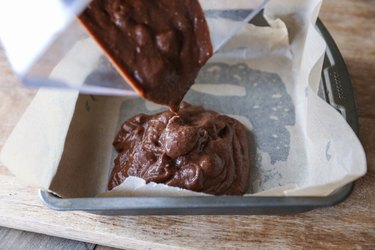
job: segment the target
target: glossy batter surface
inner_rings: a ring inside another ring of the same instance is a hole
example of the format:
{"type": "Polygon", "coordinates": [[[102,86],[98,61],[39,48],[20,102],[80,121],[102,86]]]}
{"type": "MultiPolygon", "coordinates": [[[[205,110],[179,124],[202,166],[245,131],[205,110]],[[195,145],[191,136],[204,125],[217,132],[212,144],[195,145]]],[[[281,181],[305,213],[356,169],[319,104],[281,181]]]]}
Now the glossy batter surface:
{"type": "Polygon", "coordinates": [[[220,195],[224,194],[231,195],[242,195],[248,190],[250,166],[247,129],[235,119],[182,102],[178,116],[169,111],[153,115],[140,114],[130,119],[124,123],[113,144],[118,152],[114,167],[109,184],[109,190],[120,184],[129,176],[136,176],[142,178],[148,182],[164,183],[168,185],[211,194],[220,195]]]}
{"type": "Polygon", "coordinates": [[[208,27],[201,7],[198,0],[93,0],[79,18],[89,32],[102,47],[119,71],[138,92],[143,97],[157,103],[167,105],[176,112],[184,96],[194,82],[200,69],[212,55],[212,47],[208,27]]]}

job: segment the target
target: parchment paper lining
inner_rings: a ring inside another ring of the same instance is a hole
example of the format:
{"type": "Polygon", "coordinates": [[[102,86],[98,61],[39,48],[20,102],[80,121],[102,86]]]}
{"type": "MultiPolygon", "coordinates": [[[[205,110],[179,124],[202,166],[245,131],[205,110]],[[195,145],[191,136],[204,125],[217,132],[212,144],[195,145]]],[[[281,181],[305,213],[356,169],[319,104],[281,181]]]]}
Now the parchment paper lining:
{"type": "MultiPolygon", "coordinates": [[[[251,130],[256,142],[256,166],[252,171],[248,195],[281,196],[285,195],[322,196],[329,194],[339,187],[364,175],[366,171],[366,160],[360,142],[340,114],[317,96],[317,92],[325,47],[325,43],[314,28],[321,1],[275,1],[266,6],[265,15],[272,27],[257,27],[250,24],[217,55],[209,63],[201,73],[196,84],[185,98],[193,104],[199,104],[237,118],[251,130]]],[[[157,112],[161,108],[140,99],[128,98],[78,95],[78,93],[41,89],[34,99],[9,138],[1,153],[1,160],[13,173],[26,182],[54,192],[65,198],[101,196],[156,196],[205,195],[154,183],[146,184],[138,178],[130,178],[112,192],[105,193],[109,174],[113,165],[114,152],[111,143],[122,121],[140,111],[157,112]]],[[[91,39],[79,42],[52,72],[53,77],[63,80],[71,77],[84,83],[101,65],[101,52],[91,39]],[[91,57],[84,60],[85,70],[76,71],[74,65],[83,61],[79,54],[81,50],[91,51],[91,57]]]]}

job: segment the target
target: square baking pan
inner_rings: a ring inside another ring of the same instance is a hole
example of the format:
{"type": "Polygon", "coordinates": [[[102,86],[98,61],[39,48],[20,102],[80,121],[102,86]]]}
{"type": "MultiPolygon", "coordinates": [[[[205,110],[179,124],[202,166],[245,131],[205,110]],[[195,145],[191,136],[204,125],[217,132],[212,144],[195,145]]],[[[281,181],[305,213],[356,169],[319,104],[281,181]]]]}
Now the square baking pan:
{"type": "MultiPolygon", "coordinates": [[[[112,215],[190,215],[245,214],[292,214],[304,212],[316,208],[330,206],[334,205],[346,199],[351,193],[354,183],[350,183],[326,197],[256,197],[234,196],[185,197],[131,197],[97,198],[81,198],[63,199],[58,197],[47,191],[40,191],[40,198],[46,206],[54,210],[63,211],[84,211],[97,214],[112,215]]],[[[319,19],[315,25],[324,38],[327,44],[319,92],[319,96],[336,109],[343,116],[354,131],[358,135],[358,122],[354,97],[350,78],[346,66],[340,53],[334,41],[328,31],[319,19]]]]}

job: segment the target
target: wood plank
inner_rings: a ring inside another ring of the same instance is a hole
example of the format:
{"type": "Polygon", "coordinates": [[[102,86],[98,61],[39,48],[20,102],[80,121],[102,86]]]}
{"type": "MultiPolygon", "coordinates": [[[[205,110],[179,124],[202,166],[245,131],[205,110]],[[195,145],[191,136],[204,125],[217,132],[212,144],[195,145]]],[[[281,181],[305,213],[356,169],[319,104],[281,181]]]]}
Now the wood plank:
{"type": "Polygon", "coordinates": [[[353,83],[354,89],[356,93],[359,115],[361,117],[370,117],[375,118],[375,84],[373,84],[375,77],[375,30],[374,26],[375,20],[375,0],[363,0],[359,1],[351,0],[340,1],[332,0],[325,0],[323,3],[320,17],[330,31],[340,50],[348,67],[353,83]]]}
{"type": "Polygon", "coordinates": [[[54,237],[44,235],[12,229],[0,227],[0,249],[31,249],[48,250],[52,249],[57,250],[63,250],[67,249],[72,250],[90,250],[97,249],[95,245],[87,243],[54,237]]]}
{"type": "Polygon", "coordinates": [[[95,248],[95,250],[117,250],[117,248],[108,247],[104,246],[97,245],[95,248]]]}
{"type": "MultiPolygon", "coordinates": [[[[24,185],[16,180],[5,168],[0,166],[0,225],[47,234],[55,236],[121,248],[213,248],[217,247],[248,248],[285,248],[354,249],[375,249],[375,170],[375,86],[373,82],[375,75],[375,48],[374,44],[375,32],[375,1],[371,0],[325,0],[322,7],[321,18],[331,32],[341,50],[350,72],[357,95],[359,109],[361,140],[367,154],[369,173],[357,182],[352,195],[344,202],[334,207],[319,209],[302,214],[285,216],[141,216],[137,217],[125,216],[115,217],[94,215],[80,212],[55,212],[44,207],[39,200],[36,189],[24,185]]],[[[0,97],[1,102],[8,97],[6,104],[11,113],[23,109],[34,94],[16,87],[0,97]]],[[[0,82],[16,82],[0,52],[0,71],[2,76],[0,82]]],[[[9,132],[17,121],[18,113],[13,114],[5,121],[1,121],[1,129],[6,128],[9,132]]],[[[0,147],[5,139],[5,135],[0,141],[0,147]]],[[[99,246],[95,249],[103,249],[99,246]]]]}
{"type": "MultiPolygon", "coordinates": [[[[158,248],[192,247],[197,248],[206,248],[218,246],[225,247],[271,247],[276,245],[287,248],[296,247],[306,248],[311,246],[320,247],[324,245],[340,248],[345,246],[371,248],[375,243],[375,217],[373,213],[375,206],[373,191],[375,180],[375,174],[372,170],[366,177],[359,180],[351,197],[345,202],[335,207],[320,209],[303,214],[287,216],[150,216],[131,217],[127,216],[116,217],[93,215],[80,212],[57,212],[49,210],[43,206],[37,196],[37,190],[24,186],[11,176],[0,175],[0,225],[62,237],[116,247],[139,248],[151,247],[158,248]],[[13,187],[11,193],[6,187],[10,185],[13,187]]],[[[2,173],[7,172],[3,168],[2,173]]]]}
{"type": "Polygon", "coordinates": [[[375,172],[375,118],[360,118],[359,122],[360,128],[361,141],[364,146],[364,147],[366,154],[368,165],[368,170],[372,172],[375,172]]]}

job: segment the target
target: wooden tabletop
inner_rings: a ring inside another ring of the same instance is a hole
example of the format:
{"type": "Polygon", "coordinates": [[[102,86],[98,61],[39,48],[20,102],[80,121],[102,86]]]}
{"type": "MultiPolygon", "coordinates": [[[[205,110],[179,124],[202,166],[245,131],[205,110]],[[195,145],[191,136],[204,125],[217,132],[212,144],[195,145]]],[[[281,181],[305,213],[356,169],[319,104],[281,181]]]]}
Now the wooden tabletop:
{"type": "MultiPolygon", "coordinates": [[[[345,202],[333,207],[318,209],[303,214],[284,216],[167,216],[113,217],[93,215],[80,212],[55,212],[44,207],[39,200],[36,189],[28,187],[16,180],[4,167],[0,165],[0,226],[41,233],[80,241],[73,241],[20,231],[0,228],[0,249],[32,248],[47,249],[108,249],[94,244],[125,248],[205,248],[226,247],[263,248],[325,248],[350,249],[354,248],[375,249],[375,83],[375,0],[326,0],[323,4],[320,16],[336,41],[347,64],[353,83],[357,100],[360,128],[361,140],[365,148],[368,162],[368,174],[356,182],[353,193],[345,202]],[[5,187],[12,187],[11,193],[5,187]]],[[[0,118],[0,150],[6,138],[14,126],[33,95],[33,91],[26,91],[21,89],[12,74],[2,52],[0,52],[0,86],[8,85],[13,88],[0,87],[0,109],[9,109],[9,116],[0,118]]]]}

